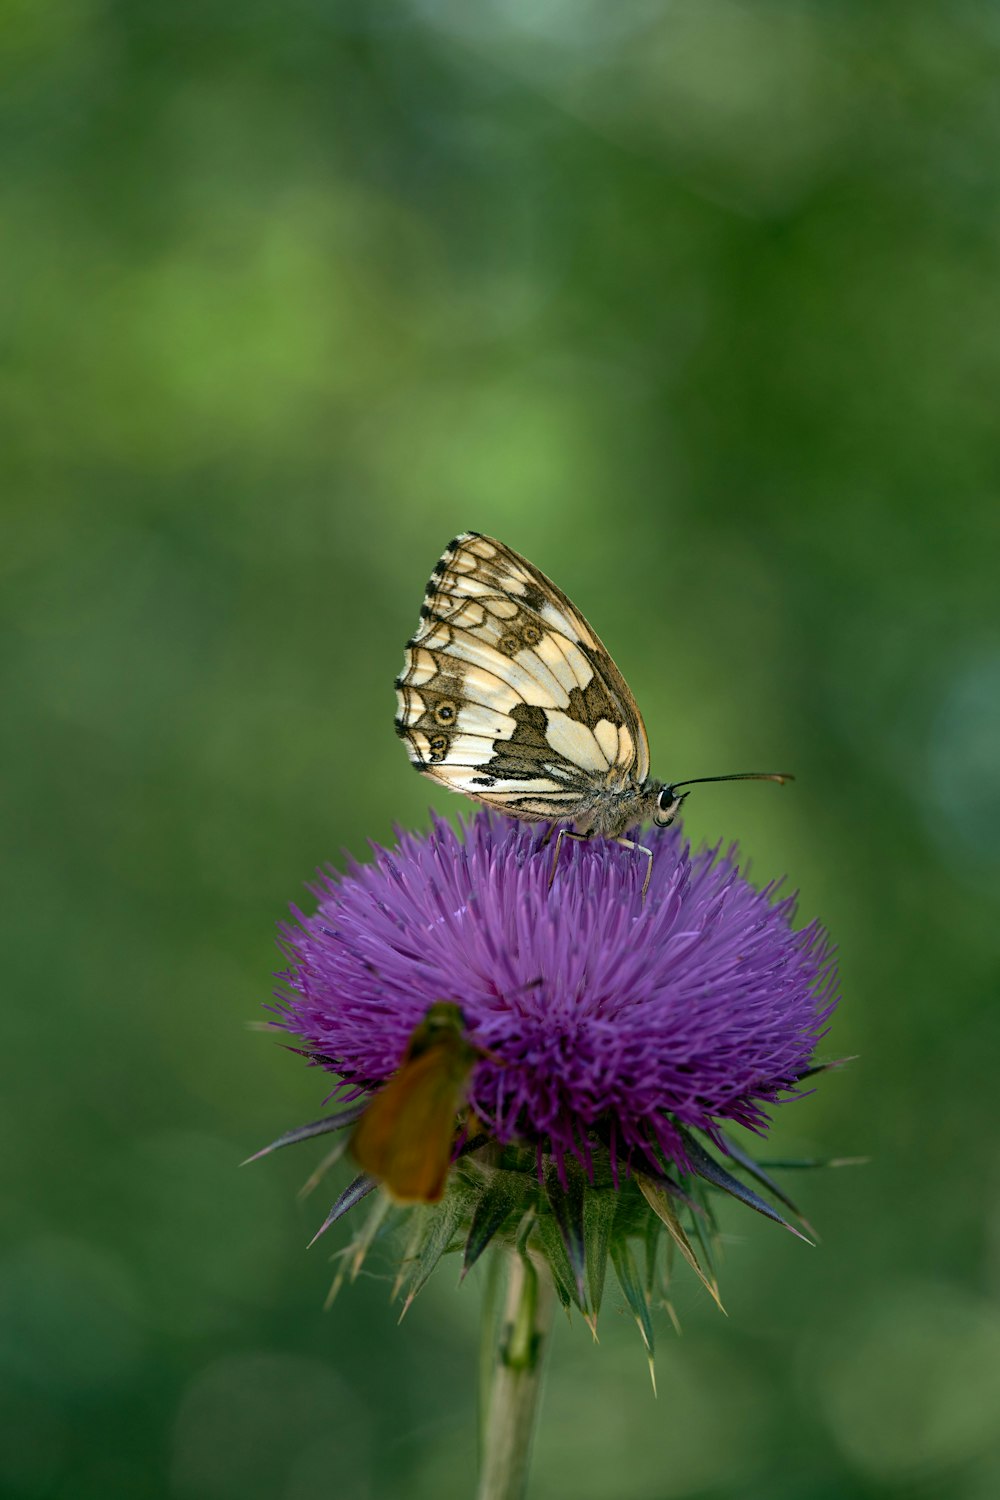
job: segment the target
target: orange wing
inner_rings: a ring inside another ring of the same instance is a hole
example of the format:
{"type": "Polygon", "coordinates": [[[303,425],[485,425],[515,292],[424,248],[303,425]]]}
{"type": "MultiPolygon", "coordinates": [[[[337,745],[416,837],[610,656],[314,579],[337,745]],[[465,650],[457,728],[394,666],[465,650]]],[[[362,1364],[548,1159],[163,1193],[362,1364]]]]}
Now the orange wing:
{"type": "Polygon", "coordinates": [[[443,1195],[456,1132],[456,1117],[463,1103],[476,1055],[460,1035],[444,1035],[414,1057],[410,1057],[374,1098],[356,1125],[350,1141],[350,1149],[362,1170],[380,1179],[387,1191],[399,1202],[438,1202],[443,1195]]]}

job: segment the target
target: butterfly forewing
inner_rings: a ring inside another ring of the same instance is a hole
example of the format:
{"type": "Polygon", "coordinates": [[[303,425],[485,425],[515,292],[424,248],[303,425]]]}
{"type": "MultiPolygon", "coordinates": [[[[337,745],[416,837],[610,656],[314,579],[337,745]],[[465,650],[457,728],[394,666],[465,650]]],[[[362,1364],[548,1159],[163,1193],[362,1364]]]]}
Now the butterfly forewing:
{"type": "Polygon", "coordinates": [[[449,546],[432,574],[418,629],[408,645],[404,671],[397,681],[397,728],[416,767],[452,788],[525,819],[585,819],[602,791],[612,781],[640,785],[648,773],[648,745],[642,719],[628,687],[599,638],[563,593],[527,560],[493,539],[466,532],[449,546]]]}

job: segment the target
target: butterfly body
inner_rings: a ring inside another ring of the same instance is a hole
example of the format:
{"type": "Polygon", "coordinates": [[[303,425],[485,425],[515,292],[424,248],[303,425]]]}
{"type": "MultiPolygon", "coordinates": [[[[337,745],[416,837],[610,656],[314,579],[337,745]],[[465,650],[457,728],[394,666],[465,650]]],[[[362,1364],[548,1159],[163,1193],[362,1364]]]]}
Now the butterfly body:
{"type": "Polygon", "coordinates": [[[470,1075],[481,1054],[466,1038],[464,1017],[459,1006],[448,1001],[433,1004],[411,1036],[401,1067],[374,1096],[356,1125],[350,1141],[350,1150],[363,1170],[378,1179],[398,1202],[437,1202],[442,1197],[453,1151],[458,1113],[463,1106],[470,1075]]]}
{"type": "Polygon", "coordinates": [[[620,839],[627,828],[650,818],[662,825],[671,822],[683,799],[649,775],[648,742],[641,715],[627,684],[597,634],[566,596],[530,562],[496,540],[468,531],[451,542],[431,575],[418,629],[407,645],[405,668],[397,681],[397,732],[405,741],[414,768],[455,790],[525,821],[570,821],[578,837],[620,839]]]}

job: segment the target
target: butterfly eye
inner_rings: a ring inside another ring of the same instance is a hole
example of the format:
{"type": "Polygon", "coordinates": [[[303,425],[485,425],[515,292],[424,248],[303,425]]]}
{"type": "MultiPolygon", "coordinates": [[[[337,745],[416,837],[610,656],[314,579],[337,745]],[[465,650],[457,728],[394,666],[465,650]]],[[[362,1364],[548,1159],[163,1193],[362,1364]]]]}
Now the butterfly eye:
{"type": "Polygon", "coordinates": [[[523,626],[522,634],[524,642],[531,646],[537,645],[541,641],[543,634],[542,630],[536,625],[532,623],[528,623],[523,626]]]}
{"type": "Polygon", "coordinates": [[[678,796],[673,787],[668,785],[662,788],[658,796],[654,812],[654,822],[659,826],[668,826],[675,818],[684,799],[683,795],[678,796]]]}
{"type": "Polygon", "coordinates": [[[448,746],[448,736],[444,734],[437,734],[429,738],[428,742],[429,750],[429,757],[431,761],[436,762],[443,760],[446,754],[448,746]]]}
{"type": "Polygon", "coordinates": [[[456,715],[456,707],[454,703],[450,701],[445,700],[438,703],[434,710],[434,719],[440,725],[449,725],[454,722],[456,715]]]}
{"type": "Polygon", "coordinates": [[[505,655],[512,657],[521,649],[523,643],[520,635],[513,631],[505,631],[498,640],[498,649],[505,655]]]}

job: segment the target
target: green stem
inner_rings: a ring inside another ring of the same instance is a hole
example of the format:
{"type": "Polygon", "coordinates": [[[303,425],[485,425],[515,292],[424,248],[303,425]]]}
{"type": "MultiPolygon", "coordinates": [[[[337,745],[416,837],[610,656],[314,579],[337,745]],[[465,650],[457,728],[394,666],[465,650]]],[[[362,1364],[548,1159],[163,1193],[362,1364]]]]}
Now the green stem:
{"type": "MultiPolygon", "coordinates": [[[[478,1500],[522,1500],[526,1490],[532,1441],[538,1408],[544,1361],[551,1331],[555,1298],[551,1279],[544,1265],[540,1267],[526,1254],[516,1250],[510,1251],[507,1296],[494,1358],[492,1379],[483,1432],[478,1500]]],[[[484,1338],[494,1338],[493,1319],[484,1320],[484,1338]]]]}

